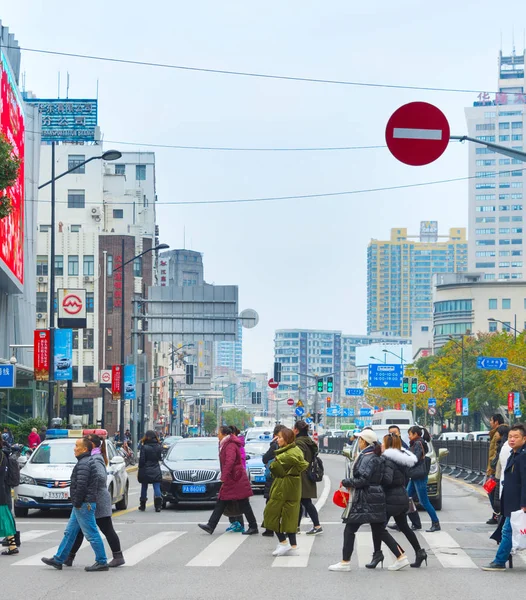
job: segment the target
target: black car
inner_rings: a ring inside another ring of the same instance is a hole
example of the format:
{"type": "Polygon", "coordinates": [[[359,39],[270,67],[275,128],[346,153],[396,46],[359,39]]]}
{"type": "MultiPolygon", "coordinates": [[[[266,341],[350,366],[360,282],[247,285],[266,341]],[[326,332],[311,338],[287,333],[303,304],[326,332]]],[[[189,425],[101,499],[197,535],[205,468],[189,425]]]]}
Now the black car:
{"type": "Polygon", "coordinates": [[[173,504],[190,503],[215,502],[221,486],[218,442],[216,438],[190,438],[179,440],[172,445],[163,461],[161,468],[163,478],[161,484],[161,488],[164,506],[169,502],[173,504]]]}

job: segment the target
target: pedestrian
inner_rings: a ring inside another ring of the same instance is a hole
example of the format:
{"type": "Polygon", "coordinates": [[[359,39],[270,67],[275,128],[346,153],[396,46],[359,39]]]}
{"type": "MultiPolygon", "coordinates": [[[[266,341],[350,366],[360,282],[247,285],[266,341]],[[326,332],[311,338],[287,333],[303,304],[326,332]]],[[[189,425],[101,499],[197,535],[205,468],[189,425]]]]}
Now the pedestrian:
{"type": "Polygon", "coordinates": [[[40,559],[46,564],[60,570],[68,557],[80,529],[89,542],[95,554],[95,563],[91,566],[84,567],[87,572],[105,571],[109,570],[104,545],[95,520],[97,491],[102,485],[106,485],[107,473],[101,474],[91,456],[94,445],[88,438],[84,437],[77,439],[74,451],[77,461],[71,475],[71,482],[70,491],[73,508],[61,542],[57,552],[53,557],[40,559]]]}
{"type": "Polygon", "coordinates": [[[37,428],[32,428],[31,432],[28,436],[28,443],[29,447],[33,450],[34,449],[41,443],[41,439],[37,432],[37,428]]]}
{"type": "Polygon", "coordinates": [[[139,457],[138,476],[138,480],[141,485],[141,490],[139,510],[144,512],[146,507],[148,488],[149,483],[153,486],[155,512],[160,512],[162,507],[162,497],[160,484],[162,480],[162,475],[160,466],[160,462],[162,458],[162,447],[155,431],[147,430],[143,438],[139,457]]]}
{"type": "Polygon", "coordinates": [[[44,442],[47,436],[47,428],[46,426],[42,426],[39,433],[41,443],[44,442]]]}
{"type": "Polygon", "coordinates": [[[304,458],[302,450],[296,445],[294,431],[285,427],[277,435],[277,443],[279,447],[275,452],[275,459],[270,464],[270,468],[273,479],[269,500],[264,509],[264,525],[266,529],[274,531],[278,538],[279,542],[272,556],[297,555],[297,532],[302,490],[301,475],[308,467],[308,463],[304,458]]]}
{"type": "MultiPolygon", "coordinates": [[[[244,519],[243,514],[233,515],[228,516],[230,523],[229,527],[225,530],[228,532],[242,533],[244,530],[244,519]]],[[[241,460],[243,468],[246,469],[246,461],[245,438],[241,434],[240,430],[234,425],[229,426],[232,431],[233,436],[237,437],[241,444],[240,448],[241,460]]]]}
{"type": "MultiPolygon", "coordinates": [[[[92,442],[94,447],[91,452],[91,456],[98,473],[97,481],[99,485],[96,491],[96,504],[95,517],[97,525],[106,538],[113,554],[113,560],[108,563],[108,567],[112,568],[124,565],[125,561],[122,552],[119,538],[113,527],[112,518],[112,499],[107,487],[107,469],[108,461],[105,442],[102,438],[95,434],[90,434],[86,437],[92,442]]],[[[80,530],[66,560],[63,565],[71,567],[76,555],[82,544],[84,537],[82,530],[80,530]]]]}
{"type": "Polygon", "coordinates": [[[404,441],[401,435],[401,431],[398,425],[390,425],[388,429],[388,433],[391,434],[398,436],[400,439],[402,448],[405,449],[409,449],[409,445],[404,441]]]}
{"type": "Polygon", "coordinates": [[[4,426],[2,435],[2,439],[8,446],[12,446],[14,443],[14,437],[12,433],[8,427],[4,426]]]}
{"type": "MultiPolygon", "coordinates": [[[[394,543],[389,540],[390,548],[397,557],[402,555],[395,541],[385,529],[386,518],[386,501],[382,483],[384,472],[384,462],[381,456],[381,450],[376,433],[370,429],[365,429],[357,434],[360,453],[354,462],[351,478],[342,480],[341,485],[350,490],[350,497],[349,502],[343,514],[342,519],[345,524],[344,535],[344,541],[341,561],[328,567],[330,571],[351,571],[350,563],[353,551],[356,533],[362,524],[370,524],[374,548],[381,548],[382,539],[388,540],[388,535],[394,543]]],[[[375,568],[379,562],[383,562],[383,558],[377,554],[366,567],[375,568]]]]}
{"type": "MultiPolygon", "coordinates": [[[[310,518],[313,524],[312,528],[305,533],[308,535],[318,535],[323,533],[323,529],[320,524],[318,512],[312,500],[317,498],[317,484],[308,477],[308,469],[301,474],[302,489],[300,510],[297,533],[300,533],[300,528],[302,513],[305,512],[310,518]]],[[[305,421],[301,420],[295,423],[294,430],[296,437],[296,445],[303,453],[305,459],[310,467],[319,450],[317,444],[308,436],[309,426],[305,421]]]]}
{"type": "MultiPolygon", "coordinates": [[[[410,451],[414,453],[417,458],[417,464],[409,471],[410,481],[407,490],[410,498],[416,493],[419,502],[423,509],[427,511],[431,520],[431,528],[425,531],[431,533],[441,530],[440,523],[436,512],[429,499],[427,488],[429,459],[425,457],[429,450],[428,443],[431,439],[429,432],[424,428],[416,425],[409,428],[408,433],[410,441],[410,451]]],[[[413,523],[412,530],[421,529],[421,520],[416,510],[412,519],[413,523]]]]}
{"type": "Polygon", "coordinates": [[[504,571],[506,562],[511,561],[512,540],[511,513],[521,510],[526,513],[526,427],[522,424],[516,424],[509,429],[508,440],[511,451],[504,472],[504,478],[501,502],[501,513],[504,519],[502,527],[502,537],[495,558],[488,566],[481,568],[486,571],[504,571]]]}
{"type": "MultiPolygon", "coordinates": [[[[501,437],[498,431],[499,427],[505,422],[501,414],[495,414],[489,419],[490,428],[491,428],[489,433],[490,441],[487,467],[486,472],[486,477],[490,478],[495,476],[496,466],[498,459],[498,448],[501,437]]],[[[498,510],[495,510],[495,499],[496,487],[488,495],[491,507],[493,512],[491,518],[485,523],[489,525],[497,525],[499,519],[498,510]]]]}
{"type": "Polygon", "coordinates": [[[229,503],[238,503],[240,513],[246,516],[248,523],[248,530],[241,532],[245,535],[253,535],[259,533],[256,519],[251,506],[249,499],[253,494],[246,470],[243,466],[241,455],[241,442],[229,426],[221,426],[218,433],[219,445],[219,455],[221,470],[221,478],[222,484],[215,507],[207,523],[197,525],[207,533],[212,534],[229,503]]]}
{"type": "Polygon", "coordinates": [[[8,474],[8,464],[10,448],[2,437],[0,441],[0,537],[6,538],[4,543],[7,547],[7,550],[2,551],[1,555],[7,556],[14,555],[19,553],[18,547],[20,543],[19,533],[17,534],[15,521],[10,508],[11,494],[11,487],[7,484],[8,474]]]}
{"type": "MultiPolygon", "coordinates": [[[[266,453],[262,457],[262,461],[266,467],[265,472],[265,485],[263,495],[267,504],[269,500],[271,487],[273,480],[270,468],[270,464],[275,458],[275,451],[279,449],[279,446],[277,442],[277,436],[280,431],[286,427],[281,424],[277,424],[273,431],[273,438],[270,443],[269,448],[266,453]]],[[[261,536],[270,537],[274,537],[274,531],[265,528],[261,536]]]]}
{"type": "MultiPolygon", "coordinates": [[[[388,518],[393,517],[396,524],[414,549],[416,554],[415,562],[410,566],[418,569],[425,560],[427,566],[427,553],[420,545],[416,534],[410,528],[407,521],[406,514],[409,508],[409,497],[406,489],[409,479],[408,470],[417,463],[417,458],[411,451],[402,448],[400,436],[391,432],[383,438],[384,476],[382,482],[386,498],[386,510],[388,518]]],[[[375,560],[384,559],[380,548],[375,548],[375,555],[379,553],[375,560]]],[[[400,558],[395,565],[402,569],[400,558]]]]}

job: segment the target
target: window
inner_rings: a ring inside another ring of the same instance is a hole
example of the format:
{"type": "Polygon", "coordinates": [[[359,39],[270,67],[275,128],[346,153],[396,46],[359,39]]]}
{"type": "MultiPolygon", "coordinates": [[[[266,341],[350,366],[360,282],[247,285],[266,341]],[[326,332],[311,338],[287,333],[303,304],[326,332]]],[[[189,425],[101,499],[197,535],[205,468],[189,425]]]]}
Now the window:
{"type": "Polygon", "coordinates": [[[138,257],[140,258],[135,259],[133,263],[133,267],[134,277],[142,277],[142,257],[138,257]]]}
{"type": "Polygon", "coordinates": [[[511,299],[502,299],[502,309],[511,309],[511,299]]]}
{"type": "Polygon", "coordinates": [[[85,190],[68,190],[68,208],[85,208],[85,190]]]}
{"type": "Polygon", "coordinates": [[[85,174],[85,164],[80,165],[86,161],[85,155],[68,155],[68,170],[75,169],[71,173],[80,174],[85,174]]]}
{"type": "Polygon", "coordinates": [[[55,255],[55,276],[63,276],[64,272],[64,267],[63,256],[61,255],[55,255]]]}
{"type": "Polygon", "coordinates": [[[36,268],[36,272],[37,276],[48,276],[48,257],[45,255],[37,255],[36,268]]]}
{"type": "Polygon", "coordinates": [[[136,179],[137,181],[141,181],[146,180],[146,165],[136,165],[136,179]]]}
{"type": "Polygon", "coordinates": [[[106,267],[107,277],[111,277],[113,273],[113,255],[108,254],[106,259],[107,263],[106,262],[106,267]]]}
{"type": "Polygon", "coordinates": [[[495,266],[495,262],[477,262],[476,264],[476,268],[494,268],[495,266]]]}
{"type": "Polygon", "coordinates": [[[85,350],[89,350],[94,349],[94,330],[90,328],[86,328],[88,329],[84,329],[83,338],[83,349],[85,350]]]}
{"type": "Polygon", "coordinates": [[[437,313],[449,312],[470,311],[472,310],[472,300],[452,300],[450,301],[443,301],[434,303],[434,312],[437,313]]]}
{"type": "MultiPolygon", "coordinates": [[[[477,124],[476,126],[476,130],[479,131],[491,131],[495,130],[495,124],[493,123],[484,123],[482,124],[477,124]]],[[[509,123],[508,126],[509,128],[509,123]]]]}
{"type": "Polygon", "coordinates": [[[494,194],[480,194],[476,195],[476,201],[484,200],[488,201],[489,200],[494,200],[496,199],[496,195],[494,194]]]}
{"type": "Polygon", "coordinates": [[[510,141],[510,135],[499,135],[499,141],[501,142],[506,141],[510,141]]]}
{"type": "Polygon", "coordinates": [[[505,222],[510,222],[510,217],[508,216],[501,216],[500,215],[499,220],[500,223],[505,222]]]}
{"type": "Polygon", "coordinates": [[[494,223],[496,219],[495,217],[477,217],[476,219],[476,223],[494,223]]]}
{"type": "Polygon", "coordinates": [[[79,233],[81,230],[81,225],[71,225],[70,228],[71,233],[79,233]]]}
{"type": "Polygon", "coordinates": [[[483,183],[479,184],[476,184],[476,189],[483,189],[481,190],[488,189],[494,189],[496,188],[496,184],[494,183],[483,183]]]}
{"type": "Polygon", "coordinates": [[[83,381],[86,382],[93,382],[94,380],[94,370],[93,366],[84,366],[83,369],[83,381]]]}
{"type": "Polygon", "coordinates": [[[39,231],[42,232],[49,232],[50,230],[50,225],[40,225],[39,227],[39,231]]]}
{"type": "Polygon", "coordinates": [[[499,125],[499,129],[502,130],[509,130],[510,128],[510,123],[508,122],[500,122],[499,125]]]}
{"type": "Polygon", "coordinates": [[[106,307],[107,313],[112,313],[113,311],[113,292],[107,292],[106,301],[106,307]]]}
{"type": "Polygon", "coordinates": [[[497,211],[495,206],[487,205],[484,206],[477,206],[476,208],[476,212],[493,212],[497,211]]]}
{"type": "Polygon", "coordinates": [[[476,139],[482,141],[491,142],[495,142],[495,136],[493,135],[489,135],[491,136],[476,136],[476,139]]]}
{"type": "Polygon", "coordinates": [[[499,251],[499,256],[501,257],[510,256],[511,254],[510,250],[502,251],[503,250],[499,251]]]}
{"type": "Polygon", "coordinates": [[[510,232],[510,228],[499,228],[499,234],[509,234],[510,232]]]}
{"type": "Polygon", "coordinates": [[[512,122],[511,127],[513,129],[523,129],[523,125],[522,121],[518,121],[516,122],[512,122]]]}
{"type": "Polygon", "coordinates": [[[476,229],[476,235],[491,235],[495,234],[495,228],[484,228],[480,229],[476,229]]]}
{"type": "Polygon", "coordinates": [[[494,246],[495,244],[495,240],[476,240],[475,243],[478,246],[494,246]]]}
{"type": "Polygon", "coordinates": [[[86,312],[89,313],[93,313],[94,311],[94,292],[86,292],[86,312]]]}
{"type": "Polygon", "coordinates": [[[510,332],[510,328],[511,324],[510,322],[503,322],[502,325],[502,330],[506,332],[510,332]]]}
{"type": "Polygon", "coordinates": [[[496,252],[494,251],[477,251],[476,253],[476,257],[495,257],[496,252]]]}
{"type": "Polygon", "coordinates": [[[494,159],[478,159],[476,162],[476,166],[492,166],[496,164],[496,160],[494,159]]]}
{"type": "Polygon", "coordinates": [[[74,382],[78,382],[78,366],[73,366],[72,369],[72,381],[74,382]]]}
{"type": "Polygon", "coordinates": [[[94,276],[94,255],[84,255],[83,260],[83,274],[86,276],[94,276]]]}
{"type": "Polygon", "coordinates": [[[496,172],[494,171],[477,171],[476,173],[476,177],[479,178],[492,178],[496,176],[496,172]]]}
{"type": "Polygon", "coordinates": [[[497,299],[489,299],[489,309],[492,310],[496,310],[498,307],[497,303],[497,299]]]}
{"type": "Polygon", "coordinates": [[[41,313],[46,313],[47,311],[47,292],[37,292],[36,295],[36,312],[41,313]]]}
{"type": "Polygon", "coordinates": [[[113,349],[113,330],[110,328],[107,329],[106,342],[106,350],[110,351],[111,350],[113,349]]]}
{"type": "Polygon", "coordinates": [[[113,218],[116,219],[123,219],[123,209],[113,209],[113,218]]]}
{"type": "Polygon", "coordinates": [[[126,168],[125,164],[115,164],[115,175],[123,175],[127,174],[125,172],[126,168]]]}
{"type": "Polygon", "coordinates": [[[489,325],[489,332],[496,332],[497,330],[497,322],[493,321],[492,323],[490,320],[489,325]]]}
{"type": "Polygon", "coordinates": [[[510,267],[510,263],[508,262],[499,262],[499,268],[508,268],[510,267]]]}
{"type": "Polygon", "coordinates": [[[511,267],[514,268],[522,268],[523,266],[523,262],[521,261],[517,261],[513,262],[512,260],[511,265],[511,267]]]}
{"type": "Polygon", "coordinates": [[[483,154],[494,154],[495,152],[495,151],[488,148],[476,148],[475,150],[476,154],[482,155],[483,154]]]}
{"type": "Polygon", "coordinates": [[[523,139],[523,135],[521,134],[514,134],[511,137],[513,142],[514,141],[522,141],[523,139]]]}
{"type": "Polygon", "coordinates": [[[78,276],[79,274],[79,260],[77,255],[72,255],[68,256],[68,275],[71,276],[78,276]]]}

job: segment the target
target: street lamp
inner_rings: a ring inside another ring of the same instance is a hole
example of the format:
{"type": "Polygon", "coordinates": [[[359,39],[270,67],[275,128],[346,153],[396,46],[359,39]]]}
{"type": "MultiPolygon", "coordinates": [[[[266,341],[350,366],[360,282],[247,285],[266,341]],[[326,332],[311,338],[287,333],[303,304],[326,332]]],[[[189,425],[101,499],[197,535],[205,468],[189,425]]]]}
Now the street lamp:
{"type": "Polygon", "coordinates": [[[397,354],[389,350],[385,349],[381,350],[384,352],[384,356],[386,359],[386,355],[387,353],[391,354],[397,358],[399,358],[401,361],[402,366],[404,362],[408,362],[403,358],[403,347],[401,350],[401,355],[397,355],[397,354]]]}
{"type": "Polygon", "coordinates": [[[498,319],[492,318],[488,318],[489,323],[490,322],[497,322],[501,323],[504,327],[506,327],[508,331],[511,329],[514,331],[514,338],[516,342],[517,337],[517,333],[521,333],[516,329],[517,323],[517,316],[515,313],[514,318],[514,325],[516,326],[512,327],[506,322],[504,322],[498,319]]]}
{"type": "Polygon", "coordinates": [[[372,360],[375,360],[381,363],[386,363],[386,356],[385,354],[383,360],[380,359],[373,356],[368,357],[372,360]]]}
{"type": "MultiPolygon", "coordinates": [[[[120,386],[121,390],[120,405],[120,422],[119,433],[120,441],[123,442],[124,438],[124,378],[125,356],[125,302],[121,307],[121,342],[120,347],[121,369],[121,377],[120,386]]],[[[161,244],[154,247],[149,248],[113,269],[114,272],[122,268],[122,285],[123,295],[125,295],[125,273],[126,271],[124,267],[146,254],[153,251],[168,249],[169,245],[165,244],[161,244]]],[[[137,422],[136,407],[134,406],[132,425],[132,442],[135,447],[137,441],[137,422]]],[[[124,236],[123,235],[121,247],[121,255],[124,260],[125,244],[124,236]]]]}
{"type": "Polygon", "coordinates": [[[122,155],[121,151],[113,150],[109,150],[98,156],[94,156],[82,162],[78,163],[72,168],[59,175],[55,175],[55,142],[51,142],[51,179],[37,187],[39,190],[51,184],[51,220],[50,251],[49,302],[49,328],[50,334],[49,338],[50,350],[49,373],[48,414],[48,427],[51,427],[51,421],[53,417],[54,391],[54,341],[55,319],[55,237],[56,213],[55,209],[56,199],[56,181],[66,175],[75,171],[80,167],[94,160],[102,160],[111,161],[119,159],[122,155]]]}

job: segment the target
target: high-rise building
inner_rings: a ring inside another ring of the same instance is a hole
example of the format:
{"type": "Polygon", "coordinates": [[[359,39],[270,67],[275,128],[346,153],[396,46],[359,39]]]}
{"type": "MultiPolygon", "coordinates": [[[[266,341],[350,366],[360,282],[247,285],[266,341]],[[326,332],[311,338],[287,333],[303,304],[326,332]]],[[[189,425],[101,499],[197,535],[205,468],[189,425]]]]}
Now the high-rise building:
{"type": "Polygon", "coordinates": [[[367,281],[367,333],[371,334],[388,332],[393,335],[407,338],[411,336],[413,320],[431,320],[432,313],[433,274],[460,272],[467,270],[467,244],[465,228],[450,228],[448,236],[439,236],[438,231],[438,223],[434,221],[423,221],[420,225],[420,232],[419,236],[409,235],[406,228],[392,229],[390,239],[383,241],[374,239],[368,244],[367,259],[368,264],[367,281]]]}
{"type": "Polygon", "coordinates": [[[171,285],[179,287],[202,286],[204,282],[204,270],[202,254],[199,252],[183,249],[176,249],[161,253],[160,258],[160,286],[167,286],[171,285]]]}
{"type": "MultiPolygon", "coordinates": [[[[526,173],[523,169],[525,163],[516,158],[507,157],[481,145],[469,144],[469,272],[484,272],[484,280],[522,280],[525,272],[523,265],[524,219],[525,214],[523,197],[526,178],[526,173]]],[[[498,64],[498,94],[480,93],[473,106],[465,109],[469,136],[487,142],[491,142],[513,149],[523,151],[526,105],[524,70],[526,54],[505,56],[500,52],[498,64]]]]}
{"type": "Polygon", "coordinates": [[[215,343],[215,353],[214,360],[216,369],[224,370],[225,369],[233,371],[240,376],[243,372],[242,359],[242,342],[243,328],[240,320],[238,323],[238,330],[237,341],[233,342],[228,342],[224,341],[215,343]]]}

